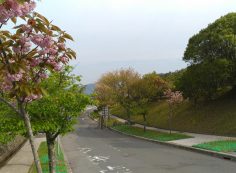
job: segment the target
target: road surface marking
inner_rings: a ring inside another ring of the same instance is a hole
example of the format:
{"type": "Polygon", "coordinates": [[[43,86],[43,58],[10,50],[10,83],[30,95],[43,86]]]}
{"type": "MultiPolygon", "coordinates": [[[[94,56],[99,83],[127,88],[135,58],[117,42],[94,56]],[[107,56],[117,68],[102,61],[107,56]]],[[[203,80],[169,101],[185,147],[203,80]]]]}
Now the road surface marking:
{"type": "Polygon", "coordinates": [[[107,162],[107,159],[108,161],[110,157],[109,156],[105,157],[107,156],[91,156],[93,157],[89,157],[89,160],[92,162],[107,162]]]}
{"type": "Polygon", "coordinates": [[[99,171],[101,172],[99,173],[107,173],[105,172],[109,173],[107,172],[112,173],[131,173],[133,172],[129,170],[131,169],[127,169],[126,167],[122,166],[117,166],[111,167],[113,166],[107,166],[107,169],[99,171]]]}
{"type": "Polygon", "coordinates": [[[93,150],[90,148],[77,148],[81,151],[79,152],[84,152],[82,153],[86,154],[91,151],[93,150]]]}

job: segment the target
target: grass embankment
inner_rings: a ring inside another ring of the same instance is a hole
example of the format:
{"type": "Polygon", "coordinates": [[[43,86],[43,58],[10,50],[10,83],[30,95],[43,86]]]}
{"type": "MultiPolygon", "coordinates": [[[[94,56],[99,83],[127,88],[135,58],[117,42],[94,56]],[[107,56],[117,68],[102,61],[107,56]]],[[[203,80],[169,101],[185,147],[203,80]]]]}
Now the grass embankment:
{"type": "Polygon", "coordinates": [[[137,127],[126,125],[119,125],[117,126],[113,126],[112,128],[121,132],[131,135],[133,135],[146,138],[149,139],[160,141],[170,141],[182,139],[190,138],[192,137],[183,134],[173,133],[172,134],[160,132],[148,130],[145,132],[144,133],[143,129],[137,127]]]}
{"type": "MultiPolygon", "coordinates": [[[[172,120],[172,128],[179,131],[183,131],[199,133],[220,135],[224,135],[235,136],[236,134],[236,99],[230,98],[223,98],[207,103],[203,103],[196,106],[191,103],[186,101],[175,110],[175,114],[172,120]]],[[[156,127],[161,128],[168,129],[168,111],[169,111],[167,103],[164,100],[159,102],[150,104],[149,110],[149,114],[147,117],[147,125],[156,127]]],[[[112,109],[111,113],[125,119],[125,111],[121,107],[117,106],[112,109]]],[[[142,115],[132,115],[131,117],[132,121],[139,123],[143,122],[142,115]]]]}
{"type": "Polygon", "coordinates": [[[192,146],[194,147],[204,149],[220,152],[235,152],[236,150],[236,140],[223,140],[225,141],[221,140],[223,141],[217,141],[205,143],[200,144],[192,146]]]}
{"type": "MultiPolygon", "coordinates": [[[[131,135],[133,135],[150,139],[154,140],[163,141],[169,141],[181,139],[191,138],[192,137],[183,134],[173,133],[172,134],[160,132],[155,131],[151,130],[146,130],[146,132],[143,131],[143,128],[136,127],[129,125],[125,125],[115,119],[111,118],[105,122],[104,121],[104,125],[106,125],[109,127],[121,132],[131,135]]],[[[91,117],[94,119],[98,118],[100,116],[97,112],[93,112],[92,114],[91,112],[91,117]]]]}
{"type": "MultiPolygon", "coordinates": [[[[47,146],[46,142],[42,142],[39,147],[38,152],[40,158],[40,162],[42,167],[43,173],[49,173],[48,162],[47,146]]],[[[56,146],[57,159],[56,172],[57,173],[67,173],[68,171],[67,172],[67,167],[65,162],[63,152],[62,153],[60,146],[59,149],[59,153],[56,146]]],[[[35,165],[33,164],[32,168],[30,169],[29,173],[37,173],[35,165]]]]}

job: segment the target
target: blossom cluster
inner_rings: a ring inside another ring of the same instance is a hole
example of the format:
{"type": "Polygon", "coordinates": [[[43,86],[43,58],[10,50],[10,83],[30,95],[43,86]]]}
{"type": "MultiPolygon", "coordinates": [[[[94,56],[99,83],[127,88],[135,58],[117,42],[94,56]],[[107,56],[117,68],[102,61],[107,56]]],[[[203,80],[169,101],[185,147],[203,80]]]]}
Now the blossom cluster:
{"type": "Polygon", "coordinates": [[[34,100],[36,100],[42,98],[42,95],[40,94],[32,94],[30,95],[25,98],[25,102],[30,102],[34,100]]]}
{"type": "MultiPolygon", "coordinates": [[[[35,67],[41,65],[45,63],[52,66],[52,68],[56,71],[60,71],[62,67],[62,64],[64,64],[68,63],[69,59],[66,55],[58,53],[66,50],[66,47],[64,43],[57,43],[51,36],[42,34],[37,34],[30,32],[29,34],[27,30],[23,30],[27,33],[24,34],[28,37],[24,36],[20,37],[20,38],[16,44],[14,45],[13,50],[16,54],[23,54],[29,52],[31,49],[32,45],[36,45],[37,47],[37,52],[39,56],[37,58],[27,59],[31,62],[29,62],[30,67],[35,67]]],[[[28,26],[26,25],[22,25],[22,28],[28,28],[28,26]]]]}
{"type": "Polygon", "coordinates": [[[9,19],[16,17],[20,17],[26,15],[32,11],[33,11],[36,6],[36,4],[35,2],[31,0],[27,2],[22,3],[22,4],[18,2],[15,0],[6,0],[5,2],[0,5],[0,22],[1,24],[5,24],[9,19]]]}
{"type": "MultiPolygon", "coordinates": [[[[30,34],[26,33],[17,40],[12,49],[15,54],[26,54],[32,50],[32,45],[36,46],[35,51],[38,56],[36,56],[32,58],[28,58],[27,60],[26,67],[27,69],[39,67],[39,65],[42,69],[45,65],[51,66],[54,71],[60,71],[62,68],[62,64],[66,64],[69,60],[67,56],[62,53],[65,49],[65,44],[63,43],[57,43],[51,36],[42,34],[36,34],[32,32],[30,34]]],[[[47,75],[41,70],[37,77],[46,78],[47,75]]],[[[18,81],[22,79],[13,77],[12,78],[8,78],[8,80],[13,81],[18,81]]],[[[22,76],[21,72],[18,73],[11,76],[22,76]]],[[[12,61],[13,64],[16,61],[12,61]]],[[[24,25],[21,27],[25,27],[24,25]]]]}
{"type": "MultiPolygon", "coordinates": [[[[28,20],[27,24],[22,24],[16,27],[15,26],[16,34],[10,35],[4,35],[8,38],[4,41],[11,40],[10,44],[4,51],[2,59],[0,59],[1,63],[4,64],[4,68],[1,69],[0,78],[0,89],[5,92],[11,92],[15,93],[19,92],[22,98],[25,102],[29,102],[42,97],[42,93],[40,91],[39,84],[43,79],[47,78],[50,71],[58,72],[62,70],[63,65],[67,64],[71,57],[75,57],[75,53],[70,49],[66,48],[65,42],[66,38],[63,37],[64,31],[51,29],[52,26],[46,22],[44,23],[45,27],[44,29],[38,27],[43,24],[44,17],[39,18],[37,13],[33,13],[31,17],[28,20]],[[15,92],[16,89],[20,91],[15,92]]],[[[23,12],[21,13],[17,13],[17,15],[25,14],[26,12],[32,10],[31,6],[24,11],[23,5],[18,4],[23,12]]],[[[15,5],[11,0],[7,0],[4,5],[12,3],[11,9],[16,9],[15,5]]],[[[30,4],[34,2],[30,1],[23,4],[30,4]]],[[[67,37],[72,37],[67,34],[67,37]]],[[[9,8],[5,8],[9,10],[9,8]]]]}
{"type": "Polygon", "coordinates": [[[183,102],[183,96],[181,92],[179,91],[172,92],[171,90],[168,90],[165,92],[165,96],[167,97],[167,102],[171,105],[179,104],[179,103],[183,102]]]}

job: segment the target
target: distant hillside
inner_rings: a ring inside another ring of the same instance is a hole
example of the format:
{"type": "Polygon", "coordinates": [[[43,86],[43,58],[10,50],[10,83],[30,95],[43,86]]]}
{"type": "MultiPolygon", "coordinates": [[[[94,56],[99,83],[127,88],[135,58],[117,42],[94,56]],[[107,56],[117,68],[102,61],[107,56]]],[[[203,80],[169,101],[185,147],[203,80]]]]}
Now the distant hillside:
{"type": "Polygon", "coordinates": [[[89,95],[93,93],[95,88],[95,84],[89,84],[85,85],[85,88],[84,93],[89,95]]]}
{"type": "Polygon", "coordinates": [[[175,85],[177,81],[181,78],[183,74],[186,70],[186,68],[172,72],[164,73],[159,74],[160,76],[170,84],[171,88],[175,88],[175,85]]]}

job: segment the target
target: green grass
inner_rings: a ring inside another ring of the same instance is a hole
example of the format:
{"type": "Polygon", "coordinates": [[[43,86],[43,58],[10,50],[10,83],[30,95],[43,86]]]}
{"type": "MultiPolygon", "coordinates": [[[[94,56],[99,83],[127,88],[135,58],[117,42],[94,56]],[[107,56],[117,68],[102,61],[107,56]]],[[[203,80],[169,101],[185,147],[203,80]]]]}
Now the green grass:
{"type": "MultiPolygon", "coordinates": [[[[38,152],[40,158],[40,162],[42,167],[43,173],[48,173],[49,171],[48,164],[48,160],[47,147],[46,142],[42,142],[39,147],[38,152]]],[[[67,173],[67,167],[65,162],[63,153],[62,152],[60,146],[59,148],[59,154],[57,154],[57,160],[56,169],[56,173],[67,173]]],[[[30,171],[28,172],[31,173],[37,173],[35,165],[33,163],[33,165],[30,171]]],[[[57,150],[56,153],[58,153],[57,150]]]]}
{"type": "Polygon", "coordinates": [[[108,127],[112,127],[120,125],[124,125],[122,123],[117,120],[113,118],[109,118],[111,119],[107,120],[107,122],[105,122],[108,127]]]}
{"type": "Polygon", "coordinates": [[[195,145],[193,147],[204,149],[220,152],[235,152],[236,150],[236,140],[223,140],[221,141],[216,141],[195,145]]]}
{"type": "MultiPolygon", "coordinates": [[[[191,103],[186,101],[182,104],[175,110],[175,114],[172,121],[172,127],[174,130],[191,132],[207,134],[219,135],[234,136],[236,135],[236,99],[230,98],[220,98],[220,99],[206,103],[202,103],[196,106],[191,103]]],[[[147,125],[165,129],[168,129],[168,104],[164,101],[154,103],[150,104],[149,111],[147,118],[147,125]]],[[[125,119],[126,115],[125,111],[119,106],[117,106],[112,109],[111,113],[125,119]]],[[[131,117],[132,121],[139,123],[143,123],[143,119],[141,115],[132,115],[131,117]]]]}
{"type": "Polygon", "coordinates": [[[148,130],[145,133],[142,128],[126,125],[119,125],[117,126],[111,127],[114,129],[127,134],[132,135],[138,136],[142,137],[159,141],[170,141],[182,139],[188,138],[192,138],[191,137],[183,134],[174,133],[172,134],[160,132],[148,130]]]}

